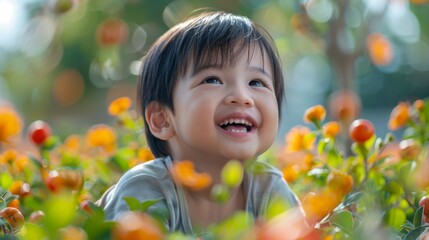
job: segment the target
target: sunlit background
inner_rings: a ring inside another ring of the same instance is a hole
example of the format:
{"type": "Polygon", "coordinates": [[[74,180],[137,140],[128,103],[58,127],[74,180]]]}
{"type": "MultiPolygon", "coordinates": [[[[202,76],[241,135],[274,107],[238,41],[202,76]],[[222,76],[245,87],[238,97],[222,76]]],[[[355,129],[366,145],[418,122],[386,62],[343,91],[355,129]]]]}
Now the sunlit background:
{"type": "Polygon", "coordinates": [[[42,119],[50,123],[55,132],[61,136],[84,132],[92,124],[112,121],[105,109],[113,99],[123,96],[135,97],[135,87],[139,66],[139,61],[154,40],[174,24],[201,8],[226,11],[247,16],[267,29],[276,41],[284,68],[286,88],[286,101],[279,137],[280,142],[287,130],[296,125],[303,124],[302,115],[306,108],[316,104],[327,106],[329,112],[344,100],[336,100],[331,104],[332,94],[341,89],[354,90],[360,102],[360,117],[369,119],[375,124],[378,134],[386,134],[390,111],[400,101],[411,101],[429,96],[429,5],[426,0],[304,0],[300,1],[284,0],[172,0],[0,0],[0,104],[11,104],[23,115],[25,126],[36,119],[42,119]]]}

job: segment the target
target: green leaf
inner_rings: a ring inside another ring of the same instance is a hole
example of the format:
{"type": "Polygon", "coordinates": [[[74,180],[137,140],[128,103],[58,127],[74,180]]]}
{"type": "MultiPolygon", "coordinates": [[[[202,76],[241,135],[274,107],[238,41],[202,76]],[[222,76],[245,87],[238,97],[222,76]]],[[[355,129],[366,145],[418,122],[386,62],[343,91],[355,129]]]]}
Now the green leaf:
{"type": "Polygon", "coordinates": [[[324,153],[326,147],[330,140],[329,138],[324,138],[320,140],[317,146],[318,153],[320,154],[324,153]]]}
{"type": "Polygon", "coordinates": [[[155,204],[161,200],[161,198],[159,199],[152,199],[141,202],[137,199],[133,197],[124,197],[123,199],[125,200],[130,209],[130,211],[139,211],[144,212],[151,206],[155,204]]]}
{"type": "Polygon", "coordinates": [[[127,204],[131,212],[132,211],[139,211],[140,209],[140,201],[137,199],[133,197],[125,197],[123,198],[124,200],[127,204]]]}
{"type": "Polygon", "coordinates": [[[352,213],[349,211],[339,211],[341,212],[336,212],[332,215],[330,219],[330,223],[334,226],[335,226],[346,232],[347,234],[352,235],[353,231],[354,223],[352,213]]]}
{"type": "Polygon", "coordinates": [[[425,225],[418,227],[411,231],[407,234],[406,235],[403,239],[406,240],[414,240],[419,239],[419,238],[425,231],[429,226],[429,225],[425,225]]]}
{"type": "Polygon", "coordinates": [[[149,207],[155,204],[161,200],[163,198],[158,198],[160,199],[155,199],[147,200],[141,203],[140,210],[141,211],[145,212],[149,207]]]}
{"type": "Polygon", "coordinates": [[[343,203],[341,204],[345,207],[347,207],[353,204],[358,202],[364,195],[364,192],[355,192],[355,193],[348,195],[347,196],[343,203]]]}
{"type": "Polygon", "coordinates": [[[413,223],[416,228],[421,226],[422,224],[422,220],[424,208],[424,206],[421,206],[416,212],[414,216],[413,223]]]}

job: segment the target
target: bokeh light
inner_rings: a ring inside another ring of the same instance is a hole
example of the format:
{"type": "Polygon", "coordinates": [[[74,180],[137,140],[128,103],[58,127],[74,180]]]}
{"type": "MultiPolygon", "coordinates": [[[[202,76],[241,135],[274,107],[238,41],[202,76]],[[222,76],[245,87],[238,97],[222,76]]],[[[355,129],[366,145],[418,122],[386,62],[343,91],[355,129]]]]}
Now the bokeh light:
{"type": "Polygon", "coordinates": [[[74,69],[68,69],[60,73],[56,79],[54,85],[53,93],[54,97],[59,105],[63,107],[71,106],[79,101],[82,97],[84,93],[85,86],[84,79],[78,71],[74,69]]]}

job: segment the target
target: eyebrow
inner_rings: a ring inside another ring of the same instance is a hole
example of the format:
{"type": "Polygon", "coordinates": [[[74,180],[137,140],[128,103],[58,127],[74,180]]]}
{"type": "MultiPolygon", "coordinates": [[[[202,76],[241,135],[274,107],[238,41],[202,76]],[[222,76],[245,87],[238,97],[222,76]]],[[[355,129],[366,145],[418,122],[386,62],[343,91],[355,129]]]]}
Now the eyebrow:
{"type": "MultiPolygon", "coordinates": [[[[191,77],[193,77],[200,72],[210,68],[221,69],[222,67],[222,65],[220,64],[209,64],[207,65],[201,65],[196,68],[195,69],[191,75],[191,77]]],[[[249,68],[261,73],[267,77],[269,78],[273,78],[264,70],[266,69],[254,66],[249,66],[249,68]]]]}

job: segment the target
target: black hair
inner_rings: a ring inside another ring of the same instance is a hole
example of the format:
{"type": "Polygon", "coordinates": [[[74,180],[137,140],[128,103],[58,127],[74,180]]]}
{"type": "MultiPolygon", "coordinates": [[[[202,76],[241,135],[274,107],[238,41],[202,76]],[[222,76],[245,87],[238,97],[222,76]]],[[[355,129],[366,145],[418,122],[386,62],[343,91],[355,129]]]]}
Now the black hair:
{"type": "MultiPolygon", "coordinates": [[[[262,28],[245,17],[219,11],[200,14],[174,26],[157,40],[151,47],[143,59],[141,73],[138,80],[137,93],[137,102],[144,119],[146,140],[155,157],[164,157],[170,155],[167,142],[157,138],[150,132],[144,114],[149,103],[156,101],[171,109],[174,114],[173,95],[173,90],[177,81],[186,74],[188,67],[196,69],[200,66],[215,62],[222,65],[234,62],[237,56],[247,47],[248,51],[252,46],[260,48],[262,54],[267,54],[273,70],[274,89],[277,101],[280,116],[284,93],[284,86],[282,70],[277,50],[271,36],[262,28]]],[[[249,50],[249,58],[251,54],[249,50]]]]}

